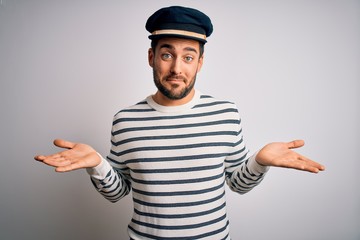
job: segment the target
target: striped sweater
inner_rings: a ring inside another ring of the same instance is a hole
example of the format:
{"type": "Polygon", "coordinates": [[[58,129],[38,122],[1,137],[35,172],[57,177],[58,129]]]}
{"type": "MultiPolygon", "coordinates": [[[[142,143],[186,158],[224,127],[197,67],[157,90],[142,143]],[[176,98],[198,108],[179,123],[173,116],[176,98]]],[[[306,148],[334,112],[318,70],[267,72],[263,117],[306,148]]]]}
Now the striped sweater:
{"type": "Polygon", "coordinates": [[[128,227],[128,233],[131,239],[230,239],[229,232],[229,223],[226,211],[225,190],[225,181],[231,190],[242,194],[248,192],[260,182],[268,168],[261,166],[250,156],[243,140],[241,122],[236,105],[227,101],[220,101],[196,91],[192,101],[184,105],[173,107],[161,106],[154,102],[151,96],[145,100],[116,114],[113,123],[110,155],[98,167],[87,170],[95,187],[108,201],[115,202],[128,194],[132,190],[134,206],[133,216],[128,227]]]}

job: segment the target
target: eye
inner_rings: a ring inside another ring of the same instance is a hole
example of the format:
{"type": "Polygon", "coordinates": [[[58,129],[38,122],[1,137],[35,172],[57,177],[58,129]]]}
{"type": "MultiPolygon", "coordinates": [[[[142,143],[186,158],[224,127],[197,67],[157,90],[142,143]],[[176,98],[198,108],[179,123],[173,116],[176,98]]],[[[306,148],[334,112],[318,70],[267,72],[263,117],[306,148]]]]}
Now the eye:
{"type": "Polygon", "coordinates": [[[162,54],[161,56],[163,60],[167,60],[172,58],[172,55],[168,53],[164,53],[166,54],[162,54]]]}
{"type": "Polygon", "coordinates": [[[187,62],[191,62],[194,58],[191,56],[187,56],[183,59],[187,62]]]}

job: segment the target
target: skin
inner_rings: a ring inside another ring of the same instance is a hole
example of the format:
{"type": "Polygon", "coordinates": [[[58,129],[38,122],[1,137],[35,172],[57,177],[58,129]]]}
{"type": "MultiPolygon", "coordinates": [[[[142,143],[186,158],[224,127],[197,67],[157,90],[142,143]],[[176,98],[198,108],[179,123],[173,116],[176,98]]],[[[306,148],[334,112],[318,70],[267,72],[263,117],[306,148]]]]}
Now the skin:
{"type": "MultiPolygon", "coordinates": [[[[148,59],[149,65],[153,68],[154,82],[159,90],[152,96],[154,101],[161,105],[168,106],[177,106],[188,103],[193,98],[195,91],[193,87],[196,79],[196,75],[201,69],[204,57],[199,55],[199,43],[194,40],[175,38],[165,38],[160,39],[155,51],[150,48],[148,52],[148,59]]],[[[256,156],[257,163],[264,166],[271,166],[289,168],[316,173],[325,170],[324,166],[306,157],[299,154],[292,150],[304,146],[304,140],[295,140],[290,142],[275,142],[267,144],[260,150],[256,156]]],[[[54,167],[57,172],[66,172],[78,169],[96,167],[101,163],[101,159],[95,150],[90,146],[85,144],[66,141],[61,139],[54,140],[54,145],[66,149],[55,154],[46,156],[42,155],[35,156],[35,159],[48,165],[54,167]]]]}
{"type": "Polygon", "coordinates": [[[165,39],[160,39],[154,52],[152,48],[149,49],[148,54],[148,58],[149,64],[153,69],[154,82],[158,89],[158,90],[153,97],[154,101],[161,105],[168,106],[176,106],[184,104],[191,100],[195,93],[194,86],[196,78],[196,74],[200,71],[203,63],[203,56],[200,57],[199,48],[199,43],[193,40],[173,38],[163,38],[165,39]]]}

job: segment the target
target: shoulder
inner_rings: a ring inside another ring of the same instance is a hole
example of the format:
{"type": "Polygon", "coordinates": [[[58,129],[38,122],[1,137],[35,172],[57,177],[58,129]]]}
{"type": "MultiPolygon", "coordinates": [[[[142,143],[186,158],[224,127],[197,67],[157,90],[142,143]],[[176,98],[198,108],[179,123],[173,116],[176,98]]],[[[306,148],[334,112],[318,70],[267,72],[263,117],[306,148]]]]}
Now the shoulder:
{"type": "Polygon", "coordinates": [[[143,100],[135,104],[122,109],[115,114],[116,115],[128,112],[132,112],[147,111],[149,109],[149,105],[148,105],[146,100],[143,100]]]}
{"type": "Polygon", "coordinates": [[[154,111],[148,104],[146,100],[143,100],[135,104],[122,109],[123,110],[118,111],[114,116],[114,121],[121,121],[121,119],[134,118],[144,117],[154,111]]]}
{"type": "Polygon", "coordinates": [[[237,107],[235,103],[233,102],[232,101],[219,99],[210,95],[205,94],[201,94],[200,97],[198,104],[196,104],[194,108],[204,108],[223,109],[233,109],[237,111],[238,108],[237,107]]]}

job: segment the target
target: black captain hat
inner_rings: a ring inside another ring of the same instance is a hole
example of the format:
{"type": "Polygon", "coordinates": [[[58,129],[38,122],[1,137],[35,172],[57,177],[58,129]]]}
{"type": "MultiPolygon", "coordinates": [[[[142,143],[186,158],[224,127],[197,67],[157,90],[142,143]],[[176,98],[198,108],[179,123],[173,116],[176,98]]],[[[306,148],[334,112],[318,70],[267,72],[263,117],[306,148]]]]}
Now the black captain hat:
{"type": "Polygon", "coordinates": [[[148,39],[155,39],[165,37],[178,37],[182,38],[193,39],[201,42],[206,43],[206,38],[210,36],[213,30],[213,27],[210,18],[199,10],[191,8],[179,6],[173,6],[169,7],[162,8],[158,10],[148,18],[145,27],[151,34],[148,39]]]}

